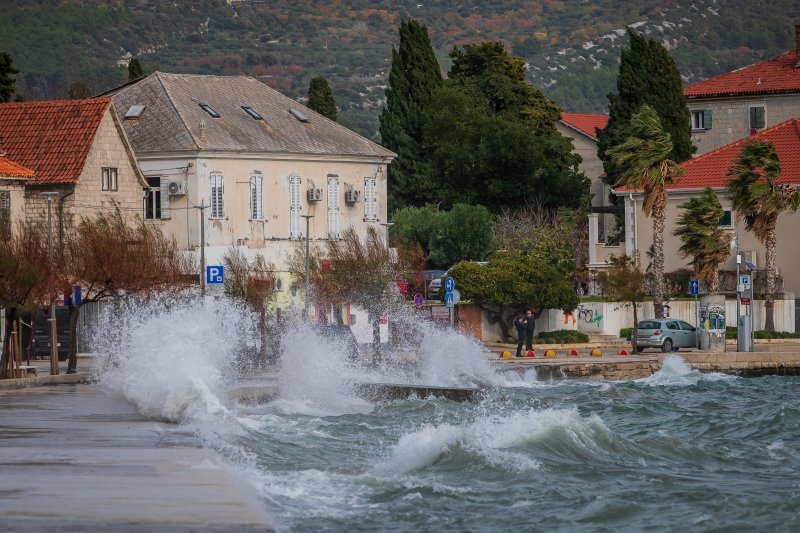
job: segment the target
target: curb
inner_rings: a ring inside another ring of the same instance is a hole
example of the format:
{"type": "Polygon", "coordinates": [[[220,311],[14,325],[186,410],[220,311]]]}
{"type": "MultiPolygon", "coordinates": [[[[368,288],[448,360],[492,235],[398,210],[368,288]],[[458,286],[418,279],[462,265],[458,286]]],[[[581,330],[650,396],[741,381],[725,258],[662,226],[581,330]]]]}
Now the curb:
{"type": "Polygon", "coordinates": [[[15,390],[43,386],[51,386],[65,384],[74,384],[89,383],[93,381],[91,374],[83,372],[72,374],[64,374],[52,376],[52,375],[37,377],[20,378],[4,380],[0,381],[0,391],[15,390]]]}

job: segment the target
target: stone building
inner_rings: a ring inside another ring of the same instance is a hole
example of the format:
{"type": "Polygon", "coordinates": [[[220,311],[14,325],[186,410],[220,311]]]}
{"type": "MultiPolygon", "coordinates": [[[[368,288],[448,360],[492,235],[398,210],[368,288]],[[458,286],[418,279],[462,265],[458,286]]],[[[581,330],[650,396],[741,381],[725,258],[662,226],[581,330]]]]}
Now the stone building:
{"type": "MultiPolygon", "coordinates": [[[[772,141],[781,162],[781,173],[778,182],[800,186],[800,117],[758,132],[753,135],[691,159],[681,164],[684,174],[674,183],[667,186],[668,198],[664,236],[665,272],[689,267],[690,258],[683,259],[678,252],[681,243],[678,237],[673,235],[681,210],[678,206],[689,198],[698,195],[707,185],[715,190],[725,211],[721,226],[738,235],[739,249],[746,262],[753,264],[758,269],[765,269],[765,249],[752,232],[746,231],[744,223],[732,210],[725,188],[729,180],[728,172],[743,145],[750,139],[772,141]]],[[[800,249],[793,240],[800,227],[800,213],[785,212],[778,218],[777,237],[777,257],[776,262],[779,275],[783,278],[784,298],[790,299],[800,292],[800,270],[797,266],[800,261],[800,249]]],[[[632,256],[637,250],[643,259],[653,240],[653,224],[651,218],[646,218],[642,212],[643,192],[617,189],[614,193],[624,197],[626,232],[625,253],[632,256]]],[[[729,258],[719,269],[733,271],[736,267],[733,249],[729,258]]],[[[735,289],[735,283],[726,287],[724,283],[721,290],[732,294],[735,289]]],[[[791,320],[787,318],[786,323],[793,323],[796,316],[792,305],[791,320]]],[[[754,329],[763,329],[763,324],[757,322],[754,329]]]]}
{"type": "Polygon", "coordinates": [[[800,25],[795,25],[796,43],[795,48],[773,58],[690,85],[684,90],[691,116],[692,132],[692,142],[697,148],[696,155],[700,155],[756,133],[764,129],[800,116],[800,25]]]}
{"type": "Polygon", "coordinates": [[[140,214],[146,181],[140,171],[110,98],[84,100],[40,101],[0,104],[0,153],[34,172],[24,183],[24,212],[28,220],[47,218],[47,198],[41,194],[47,192],[57,193],[52,202],[52,215],[59,237],[76,217],[91,216],[100,211],[118,206],[124,214],[132,218],[140,214]]]}
{"type": "Polygon", "coordinates": [[[11,234],[12,228],[25,219],[25,183],[35,178],[35,173],[30,169],[14,162],[6,157],[0,156],[0,239],[6,238],[11,234]]]}

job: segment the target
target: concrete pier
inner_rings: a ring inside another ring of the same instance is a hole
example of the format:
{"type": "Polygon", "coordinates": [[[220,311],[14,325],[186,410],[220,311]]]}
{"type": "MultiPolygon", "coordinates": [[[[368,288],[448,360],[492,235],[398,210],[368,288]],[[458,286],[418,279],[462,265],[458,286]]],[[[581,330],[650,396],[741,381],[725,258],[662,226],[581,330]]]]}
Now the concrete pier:
{"type": "Polygon", "coordinates": [[[52,386],[0,391],[0,530],[10,531],[271,531],[269,522],[260,509],[256,497],[225,468],[211,451],[203,449],[198,440],[175,425],[146,419],[124,400],[107,396],[89,383],[52,386]]]}

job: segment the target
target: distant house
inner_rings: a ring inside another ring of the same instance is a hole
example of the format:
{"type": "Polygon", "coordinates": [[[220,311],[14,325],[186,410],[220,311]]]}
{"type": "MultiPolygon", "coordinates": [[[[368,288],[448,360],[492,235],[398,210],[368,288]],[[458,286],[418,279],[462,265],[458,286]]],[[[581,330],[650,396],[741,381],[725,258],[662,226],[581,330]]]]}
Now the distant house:
{"type": "Polygon", "coordinates": [[[597,154],[598,130],[603,130],[607,125],[609,116],[604,114],[563,113],[556,127],[561,134],[572,139],[575,153],[583,157],[579,168],[590,180],[590,188],[592,212],[589,217],[589,268],[605,268],[608,257],[612,254],[619,254],[619,246],[606,246],[608,238],[616,228],[616,217],[611,211],[609,197],[612,188],[603,181],[603,165],[597,154]]]}
{"type": "Polygon", "coordinates": [[[800,25],[795,25],[796,43],[795,48],[773,58],[690,85],[684,90],[691,116],[692,142],[697,148],[697,155],[703,154],[795,117],[800,117],[800,25]]]}
{"type": "MultiPolygon", "coordinates": [[[[743,222],[738,220],[730,207],[725,188],[729,180],[728,172],[742,147],[749,139],[768,140],[773,143],[781,163],[781,172],[779,182],[800,186],[800,117],[757,132],[753,135],[691,159],[681,164],[684,173],[677,182],[667,186],[668,200],[664,238],[665,272],[687,267],[690,259],[682,259],[678,252],[680,240],[673,235],[680,212],[679,205],[708,186],[716,191],[725,210],[721,226],[738,234],[740,250],[746,261],[764,269],[764,248],[751,232],[745,231],[743,222]]],[[[800,231],[800,213],[784,213],[779,217],[777,233],[778,244],[777,255],[777,268],[784,281],[785,290],[795,294],[800,293],[800,249],[794,240],[800,231]]],[[[618,190],[614,192],[625,198],[626,232],[625,252],[631,256],[636,250],[644,257],[652,242],[652,219],[644,217],[641,209],[642,191],[618,190]]],[[[730,258],[721,268],[735,270],[735,259],[732,251],[730,258]]]]}
{"type": "Polygon", "coordinates": [[[148,183],[144,215],[189,250],[196,250],[200,244],[200,211],[195,207],[204,205],[205,251],[209,264],[218,264],[229,246],[238,245],[250,258],[260,254],[279,271],[287,271],[289,256],[306,233],[306,222],[300,215],[310,215],[310,237],[315,243],[338,237],[348,226],[363,234],[369,226],[385,231],[381,224],[387,223],[387,166],[395,154],[285,96],[252,77],[173,74],[157,72],[113,92],[114,103],[124,116],[123,124],[148,183]]]}
{"type": "Polygon", "coordinates": [[[30,169],[18,164],[6,157],[0,156],[0,239],[4,239],[10,236],[12,228],[19,222],[25,219],[24,201],[24,189],[25,183],[33,179],[36,174],[30,169]]]}
{"type": "Polygon", "coordinates": [[[52,215],[60,233],[77,217],[94,215],[99,211],[119,207],[123,213],[132,217],[140,213],[143,191],[146,186],[110,97],[85,100],[38,101],[0,104],[0,154],[33,171],[34,176],[27,176],[24,185],[24,212],[29,220],[40,220],[47,216],[47,201],[42,192],[57,192],[52,208],[52,215]]]}

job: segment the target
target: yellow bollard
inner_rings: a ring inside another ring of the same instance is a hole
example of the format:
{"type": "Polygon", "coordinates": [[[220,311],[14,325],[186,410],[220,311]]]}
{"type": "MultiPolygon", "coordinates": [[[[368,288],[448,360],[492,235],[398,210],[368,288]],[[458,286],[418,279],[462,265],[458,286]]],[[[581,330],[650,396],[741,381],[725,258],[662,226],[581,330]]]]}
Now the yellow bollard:
{"type": "Polygon", "coordinates": [[[600,349],[596,348],[590,352],[591,357],[592,356],[598,357],[602,356],[602,353],[600,349]]]}

